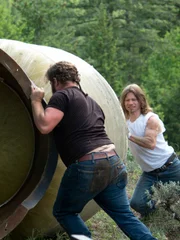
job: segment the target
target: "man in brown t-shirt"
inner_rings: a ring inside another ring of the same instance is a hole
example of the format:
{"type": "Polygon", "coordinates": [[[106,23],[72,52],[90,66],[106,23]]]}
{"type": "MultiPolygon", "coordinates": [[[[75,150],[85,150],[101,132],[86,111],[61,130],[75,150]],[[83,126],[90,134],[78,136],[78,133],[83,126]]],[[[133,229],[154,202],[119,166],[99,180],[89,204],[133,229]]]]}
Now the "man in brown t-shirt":
{"type": "Polygon", "coordinates": [[[90,200],[94,199],[99,206],[114,220],[121,229],[130,239],[137,240],[151,240],[155,239],[145,225],[140,222],[133,214],[130,210],[128,199],[126,193],[127,173],[124,165],[115,151],[115,147],[105,132],[104,122],[105,118],[103,111],[95,101],[82,91],[80,84],[80,80],[77,69],[73,64],[66,62],[59,62],[50,67],[47,73],[47,77],[51,83],[53,95],[44,111],[41,101],[44,96],[44,90],[32,86],[31,102],[34,120],[37,127],[42,134],[47,134],[53,130],[56,145],[62,160],[67,167],[61,182],[53,209],[53,214],[57,220],[69,235],[71,239],[75,239],[71,235],[83,235],[91,238],[91,233],[81,218],[79,214],[90,200]]]}

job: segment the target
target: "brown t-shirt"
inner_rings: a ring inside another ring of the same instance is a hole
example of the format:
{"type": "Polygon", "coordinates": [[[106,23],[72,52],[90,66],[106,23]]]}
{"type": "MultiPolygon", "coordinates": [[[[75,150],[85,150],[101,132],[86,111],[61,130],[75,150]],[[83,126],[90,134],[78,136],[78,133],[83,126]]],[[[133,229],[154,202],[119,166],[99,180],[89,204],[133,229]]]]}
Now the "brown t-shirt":
{"type": "Polygon", "coordinates": [[[98,147],[112,143],[108,137],[105,131],[104,125],[104,121],[105,117],[103,112],[99,105],[90,97],[83,94],[81,90],[77,87],[70,87],[65,89],[55,92],[48,103],[47,107],[52,107],[61,110],[64,114],[64,116],[60,123],[55,127],[54,132],[54,136],[57,149],[60,155],[62,160],[66,166],[68,166],[87,153],[98,147]]]}

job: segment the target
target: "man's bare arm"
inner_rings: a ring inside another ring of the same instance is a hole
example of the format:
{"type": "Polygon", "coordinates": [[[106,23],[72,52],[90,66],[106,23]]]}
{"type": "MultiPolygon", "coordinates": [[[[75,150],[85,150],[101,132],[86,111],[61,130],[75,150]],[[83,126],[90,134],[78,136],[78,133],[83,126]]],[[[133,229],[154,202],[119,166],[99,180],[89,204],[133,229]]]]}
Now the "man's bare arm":
{"type": "Polygon", "coordinates": [[[44,96],[44,90],[41,89],[36,87],[32,87],[31,102],[33,115],[34,121],[36,126],[42,134],[47,134],[51,132],[62,119],[64,115],[65,114],[61,111],[57,109],[49,107],[44,110],[44,109],[41,102],[44,96]]]}
{"type": "Polygon", "coordinates": [[[51,132],[62,119],[64,115],[64,113],[63,112],[59,110],[54,108],[50,108],[50,107],[45,110],[44,109],[42,106],[41,102],[37,102],[33,101],[32,104],[32,108],[34,120],[36,126],[42,134],[47,134],[51,132]]]}
{"type": "Polygon", "coordinates": [[[129,138],[129,140],[137,144],[142,147],[150,149],[154,149],[156,145],[156,139],[158,134],[160,133],[161,129],[158,119],[153,116],[151,117],[150,117],[147,123],[146,130],[145,128],[145,133],[144,137],[140,137],[132,135],[129,138]]]}

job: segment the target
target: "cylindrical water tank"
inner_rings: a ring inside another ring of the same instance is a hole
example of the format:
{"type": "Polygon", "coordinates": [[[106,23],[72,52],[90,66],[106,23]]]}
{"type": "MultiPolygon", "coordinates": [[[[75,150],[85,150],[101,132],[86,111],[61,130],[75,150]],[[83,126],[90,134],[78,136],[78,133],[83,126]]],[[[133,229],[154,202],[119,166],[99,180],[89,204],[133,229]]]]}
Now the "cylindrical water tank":
{"type": "MultiPolygon", "coordinates": [[[[45,235],[52,234],[60,230],[60,226],[56,221],[52,214],[52,208],[65,167],[57,154],[51,134],[43,135],[37,130],[33,122],[30,99],[30,85],[34,84],[45,89],[45,98],[43,103],[44,107],[52,95],[50,84],[45,78],[45,74],[49,66],[59,61],[68,61],[74,64],[78,69],[81,79],[81,83],[82,89],[95,99],[102,108],[106,117],[105,124],[106,130],[111,140],[115,143],[117,152],[123,160],[125,160],[127,149],[125,119],[117,97],[112,89],[105,79],[90,65],[78,57],[65,51],[51,47],[34,45],[12,40],[0,39],[0,130],[1,134],[0,143],[0,235],[0,239],[13,230],[11,234],[13,239],[20,239],[21,236],[29,236],[33,230],[38,231],[45,235]]],[[[91,200],[80,214],[85,221],[95,214],[99,209],[95,202],[91,200]]]]}

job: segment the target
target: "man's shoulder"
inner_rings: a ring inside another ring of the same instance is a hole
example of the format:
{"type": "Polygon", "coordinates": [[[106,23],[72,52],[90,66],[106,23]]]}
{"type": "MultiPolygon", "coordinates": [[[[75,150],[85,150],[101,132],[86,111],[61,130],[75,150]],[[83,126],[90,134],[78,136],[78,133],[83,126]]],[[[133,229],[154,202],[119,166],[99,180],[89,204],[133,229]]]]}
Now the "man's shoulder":
{"type": "Polygon", "coordinates": [[[145,120],[149,120],[151,118],[159,118],[159,116],[155,113],[151,111],[149,111],[149,112],[143,115],[145,120]]]}

